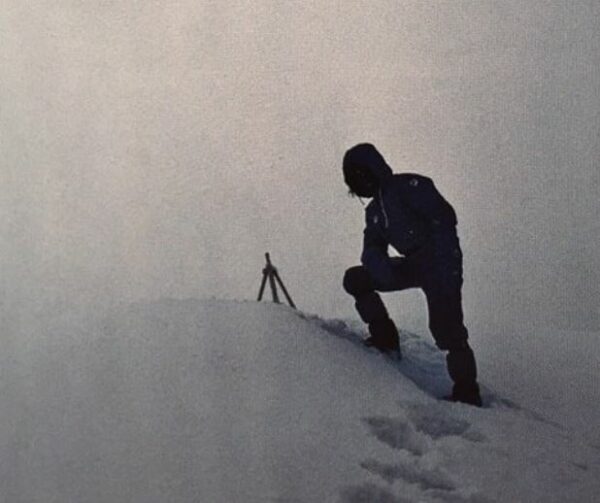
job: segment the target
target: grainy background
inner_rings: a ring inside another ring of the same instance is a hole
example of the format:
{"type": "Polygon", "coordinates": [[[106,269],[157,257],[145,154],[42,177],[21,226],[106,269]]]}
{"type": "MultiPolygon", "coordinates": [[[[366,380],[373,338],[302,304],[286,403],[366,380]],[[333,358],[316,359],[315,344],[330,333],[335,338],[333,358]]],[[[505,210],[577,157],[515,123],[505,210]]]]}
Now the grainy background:
{"type": "MultiPolygon", "coordinates": [[[[170,297],[256,298],[265,251],[270,251],[296,303],[304,310],[327,316],[354,316],[352,302],[340,289],[343,271],[359,259],[363,219],[361,203],[347,196],[341,177],[341,157],[348,147],[363,140],[375,143],[396,172],[413,171],[428,175],[457,210],[465,260],[465,314],[472,333],[528,323],[574,329],[599,329],[600,4],[596,1],[280,1],[146,1],[2,0],[0,10],[0,298],[4,311],[44,304],[59,309],[75,304],[102,305],[113,301],[170,297]]],[[[425,307],[418,291],[389,296],[390,309],[408,328],[425,325],[425,307]]]]}

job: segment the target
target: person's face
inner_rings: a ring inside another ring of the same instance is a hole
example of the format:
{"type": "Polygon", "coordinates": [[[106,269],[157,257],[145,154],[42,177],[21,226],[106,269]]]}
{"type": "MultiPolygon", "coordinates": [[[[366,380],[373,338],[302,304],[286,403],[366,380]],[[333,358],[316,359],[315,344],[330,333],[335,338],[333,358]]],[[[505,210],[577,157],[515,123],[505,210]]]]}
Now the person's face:
{"type": "Polygon", "coordinates": [[[354,166],[349,174],[349,178],[347,182],[352,192],[361,197],[373,197],[377,192],[379,184],[377,179],[370,169],[365,166],[354,166]]]}

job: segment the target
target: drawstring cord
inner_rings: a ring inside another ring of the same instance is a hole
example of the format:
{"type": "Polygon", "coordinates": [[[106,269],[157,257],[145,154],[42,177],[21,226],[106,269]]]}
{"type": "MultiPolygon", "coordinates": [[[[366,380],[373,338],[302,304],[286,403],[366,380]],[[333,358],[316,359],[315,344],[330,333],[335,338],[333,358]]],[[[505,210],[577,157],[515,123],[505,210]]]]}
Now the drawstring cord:
{"type": "Polygon", "coordinates": [[[383,202],[382,191],[381,187],[379,187],[379,193],[378,191],[379,196],[379,200],[382,211],[384,218],[385,224],[385,228],[389,228],[389,222],[387,213],[383,202]]]}

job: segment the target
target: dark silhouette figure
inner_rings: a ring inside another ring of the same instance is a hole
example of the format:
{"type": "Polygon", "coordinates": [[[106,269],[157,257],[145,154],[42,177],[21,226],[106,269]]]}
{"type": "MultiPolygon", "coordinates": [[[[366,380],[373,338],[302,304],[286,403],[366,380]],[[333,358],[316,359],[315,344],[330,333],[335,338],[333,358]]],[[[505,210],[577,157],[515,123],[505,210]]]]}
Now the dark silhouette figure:
{"type": "Polygon", "coordinates": [[[474,354],[468,343],[468,332],[464,325],[461,299],[462,275],[462,255],[456,230],[456,215],[451,205],[443,198],[429,178],[411,173],[394,174],[381,155],[372,144],[358,144],[346,152],[343,162],[344,179],[352,194],[372,199],[365,209],[366,219],[361,265],[346,270],[343,282],[344,289],[355,298],[356,308],[361,318],[368,326],[370,337],[364,342],[384,351],[399,350],[398,332],[377,292],[397,291],[409,288],[422,288],[427,300],[430,330],[438,347],[448,352],[446,358],[449,375],[455,384],[449,399],[480,406],[481,402],[474,354]],[[390,245],[403,256],[390,259],[387,250],[390,245]]]}

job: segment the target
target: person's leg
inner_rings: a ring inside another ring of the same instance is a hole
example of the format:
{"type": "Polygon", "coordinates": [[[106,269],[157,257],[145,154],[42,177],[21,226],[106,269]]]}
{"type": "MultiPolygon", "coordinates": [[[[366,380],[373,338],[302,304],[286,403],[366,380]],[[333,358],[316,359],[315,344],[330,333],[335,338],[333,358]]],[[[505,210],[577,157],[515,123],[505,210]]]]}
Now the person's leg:
{"type": "Polygon", "coordinates": [[[389,286],[378,285],[372,278],[364,266],[357,266],[349,268],[344,275],[343,286],[346,292],[353,296],[355,300],[355,306],[361,318],[368,326],[370,335],[369,342],[383,349],[399,349],[397,328],[390,318],[386,308],[378,292],[400,290],[416,286],[414,275],[401,259],[393,260],[394,280],[389,286]]]}
{"type": "Polygon", "coordinates": [[[468,333],[463,321],[461,293],[462,278],[458,275],[449,281],[443,275],[429,282],[424,289],[428,304],[429,326],[437,345],[440,349],[448,351],[446,356],[448,372],[454,383],[451,399],[480,406],[481,402],[479,387],[477,383],[477,370],[474,354],[468,343],[468,333]]]}

